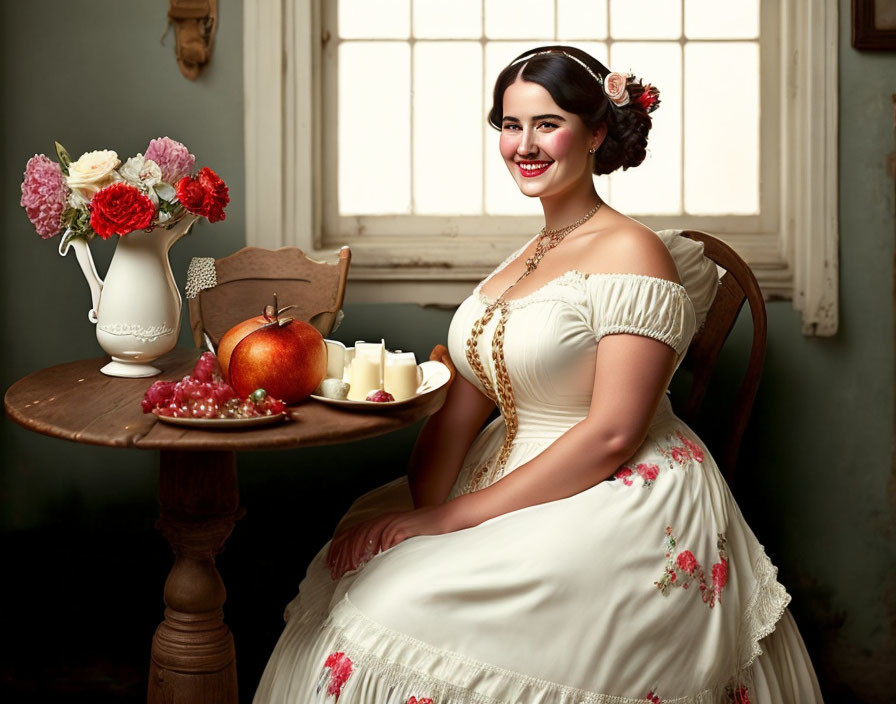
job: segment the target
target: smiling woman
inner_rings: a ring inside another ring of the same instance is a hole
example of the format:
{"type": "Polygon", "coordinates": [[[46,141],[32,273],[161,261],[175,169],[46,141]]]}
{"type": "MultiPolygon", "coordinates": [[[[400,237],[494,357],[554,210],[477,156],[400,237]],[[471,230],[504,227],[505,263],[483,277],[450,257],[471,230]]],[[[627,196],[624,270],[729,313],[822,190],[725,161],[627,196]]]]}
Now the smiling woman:
{"type": "Polygon", "coordinates": [[[423,427],[410,461],[408,474],[356,500],[329,544],[319,551],[287,612],[287,624],[259,686],[255,702],[341,702],[345,704],[615,704],[806,703],[821,701],[815,675],[787,605],[790,599],[703,443],[673,412],[665,392],[718,290],[718,272],[696,241],[670,242],[605,203],[595,190],[593,175],[641,164],[659,92],[628,75],[614,74],[587,53],[564,45],[525,51],[498,76],[489,121],[501,130],[500,153],[518,189],[541,205],[545,226],[532,240],[509,256],[458,308],[448,332],[449,352],[459,372],[442,407],[423,427]],[[500,416],[482,428],[496,406],[500,416]]]}

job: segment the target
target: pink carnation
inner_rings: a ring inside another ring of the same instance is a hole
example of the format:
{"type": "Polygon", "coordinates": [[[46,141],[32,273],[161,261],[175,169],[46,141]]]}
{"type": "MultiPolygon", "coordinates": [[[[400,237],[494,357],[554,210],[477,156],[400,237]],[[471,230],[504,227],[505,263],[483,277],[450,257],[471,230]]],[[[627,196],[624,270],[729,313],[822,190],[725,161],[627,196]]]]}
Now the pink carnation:
{"type": "Polygon", "coordinates": [[[62,228],[61,217],[67,201],[68,191],[60,165],[42,154],[33,156],[28,162],[21,187],[22,197],[20,203],[37,232],[42,238],[47,239],[59,233],[62,228]]]}
{"type": "Polygon", "coordinates": [[[182,178],[191,174],[195,164],[195,156],[181,143],[168,137],[163,137],[151,140],[144,155],[145,159],[149,159],[158,164],[162,173],[162,181],[174,185],[182,178]]]}

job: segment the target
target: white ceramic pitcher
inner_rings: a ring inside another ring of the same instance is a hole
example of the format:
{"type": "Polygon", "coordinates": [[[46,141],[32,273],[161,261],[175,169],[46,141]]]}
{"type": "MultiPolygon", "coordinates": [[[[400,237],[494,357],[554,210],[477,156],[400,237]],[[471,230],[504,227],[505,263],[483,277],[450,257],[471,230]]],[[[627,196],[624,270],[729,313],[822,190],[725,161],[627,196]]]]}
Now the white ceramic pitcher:
{"type": "Polygon", "coordinates": [[[199,216],[188,214],[173,224],[156,226],[150,230],[137,230],[120,237],[105,278],[99,279],[87,241],[81,238],[63,237],[58,250],[63,257],[72,248],[90,288],[93,308],[88,312],[88,319],[95,324],[98,343],[113,359],[100,370],[110,376],[134,378],[149,377],[159,374],[160,370],[149,363],[176,347],[180,328],[182,300],[173,277],[168,257],[171,246],[188,232],[199,216]]]}

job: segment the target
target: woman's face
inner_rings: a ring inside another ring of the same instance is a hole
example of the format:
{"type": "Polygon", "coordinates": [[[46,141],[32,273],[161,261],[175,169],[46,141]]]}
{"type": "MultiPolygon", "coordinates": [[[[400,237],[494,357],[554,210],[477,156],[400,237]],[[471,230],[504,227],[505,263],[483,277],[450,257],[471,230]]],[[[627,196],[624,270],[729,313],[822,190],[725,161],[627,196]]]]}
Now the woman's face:
{"type": "Polygon", "coordinates": [[[579,116],[562,110],[554,101],[549,92],[539,84],[518,79],[506,89],[503,98],[503,119],[500,140],[500,152],[520,190],[527,196],[544,198],[561,194],[592,179],[592,160],[589,150],[599,146],[606,132],[603,126],[594,132],[588,129],[579,116]]]}

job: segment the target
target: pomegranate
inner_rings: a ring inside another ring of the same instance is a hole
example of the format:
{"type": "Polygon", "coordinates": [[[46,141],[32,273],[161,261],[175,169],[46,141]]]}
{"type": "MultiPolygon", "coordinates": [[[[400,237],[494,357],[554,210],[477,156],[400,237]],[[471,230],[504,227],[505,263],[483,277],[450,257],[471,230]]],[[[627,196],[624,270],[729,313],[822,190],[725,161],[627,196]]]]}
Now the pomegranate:
{"type": "Polygon", "coordinates": [[[266,316],[273,319],[255,330],[249,332],[236,343],[230,355],[228,367],[228,380],[238,395],[247,397],[254,389],[263,388],[271,395],[288,403],[295,403],[309,396],[325,377],[327,369],[327,347],[320,333],[310,324],[290,317],[282,318],[274,305],[266,308],[266,316]]]}
{"type": "Polygon", "coordinates": [[[234,326],[223,335],[217,346],[217,357],[224,379],[229,379],[229,369],[230,359],[234,348],[249,334],[262,327],[275,321],[286,311],[296,307],[294,305],[278,308],[276,292],[273,297],[273,305],[266,305],[262,314],[241,322],[234,326]]]}

